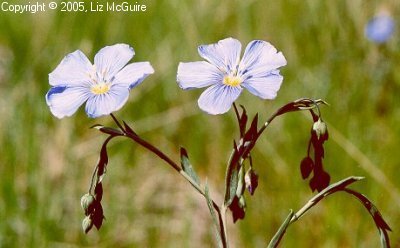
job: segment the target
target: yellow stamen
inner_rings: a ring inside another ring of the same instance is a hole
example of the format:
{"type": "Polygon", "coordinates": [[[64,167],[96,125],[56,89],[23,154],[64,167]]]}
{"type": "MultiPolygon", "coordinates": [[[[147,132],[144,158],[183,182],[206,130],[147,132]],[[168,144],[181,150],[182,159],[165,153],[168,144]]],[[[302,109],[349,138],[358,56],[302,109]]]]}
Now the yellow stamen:
{"type": "Polygon", "coordinates": [[[225,76],[223,80],[223,84],[235,87],[241,84],[242,81],[240,77],[227,75],[228,76],[225,76]]]}
{"type": "Polygon", "coordinates": [[[95,94],[103,94],[109,91],[110,89],[110,85],[109,83],[101,82],[103,83],[94,84],[91,88],[91,92],[95,94]]]}

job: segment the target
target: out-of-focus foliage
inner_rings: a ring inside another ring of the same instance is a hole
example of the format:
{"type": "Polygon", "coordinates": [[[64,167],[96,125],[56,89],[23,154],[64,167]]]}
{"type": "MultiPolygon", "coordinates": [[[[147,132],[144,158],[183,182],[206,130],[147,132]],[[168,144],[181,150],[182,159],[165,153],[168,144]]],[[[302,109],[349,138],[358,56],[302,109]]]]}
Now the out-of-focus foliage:
{"type": "MultiPolygon", "coordinates": [[[[354,187],[375,203],[393,230],[400,229],[399,205],[400,149],[400,42],[398,29],[387,43],[378,46],[364,37],[364,26],[381,6],[382,1],[256,0],[189,1],[167,0],[140,0],[148,9],[142,13],[63,13],[56,11],[32,14],[0,13],[0,247],[78,247],[85,246],[108,247],[206,247],[215,245],[212,222],[205,201],[164,163],[146,151],[123,140],[113,140],[109,145],[109,161],[107,175],[103,182],[105,189],[102,202],[106,219],[100,232],[92,231],[87,236],[82,233],[80,198],[87,190],[93,168],[105,137],[88,128],[97,123],[112,125],[111,118],[88,119],[82,109],[72,117],[60,120],[53,117],[46,105],[44,96],[49,88],[47,76],[67,53],[80,49],[91,58],[103,46],[118,43],[128,43],[136,50],[135,61],[151,61],[156,73],[132,91],[129,102],[115,115],[131,124],[134,130],[179,161],[179,147],[185,147],[191,155],[190,160],[202,180],[207,176],[210,193],[214,199],[223,200],[225,166],[232,146],[232,134],[240,135],[233,111],[223,116],[209,116],[198,109],[196,101],[201,91],[181,91],[176,83],[176,70],[179,62],[200,60],[196,49],[199,44],[210,44],[227,37],[235,37],[245,44],[254,39],[268,40],[284,53],[289,64],[281,71],[284,81],[275,101],[262,101],[245,92],[237,102],[246,106],[250,117],[259,112],[259,120],[264,120],[281,105],[301,97],[323,98],[331,107],[322,107],[324,121],[328,124],[330,138],[325,144],[324,167],[335,181],[353,175],[367,178],[354,187]]],[[[313,195],[300,173],[299,165],[306,152],[312,120],[301,113],[292,113],[276,120],[262,136],[252,154],[253,164],[259,176],[259,186],[255,195],[247,200],[246,218],[234,225],[228,220],[232,247],[264,247],[279,227],[290,209],[298,209],[313,195]]],[[[284,247],[309,247],[317,244],[322,247],[378,247],[380,241],[374,223],[359,203],[346,194],[334,194],[288,230],[282,243],[284,247]]],[[[395,0],[385,2],[397,24],[400,11],[399,3],[395,0]]],[[[390,237],[394,247],[400,244],[399,235],[394,232],[390,237]]]]}

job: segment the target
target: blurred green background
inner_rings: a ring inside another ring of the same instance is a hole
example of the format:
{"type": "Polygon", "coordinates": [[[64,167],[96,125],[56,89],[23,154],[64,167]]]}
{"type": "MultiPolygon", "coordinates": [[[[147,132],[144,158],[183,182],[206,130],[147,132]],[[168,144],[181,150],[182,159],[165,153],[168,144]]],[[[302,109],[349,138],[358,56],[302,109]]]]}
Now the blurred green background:
{"type": "MultiPolygon", "coordinates": [[[[84,235],[81,229],[81,221],[84,216],[80,206],[80,198],[87,190],[102,142],[106,136],[88,128],[97,123],[113,125],[111,118],[88,119],[82,108],[72,117],[59,120],[51,115],[44,97],[49,88],[48,75],[67,53],[80,49],[92,60],[97,51],[106,45],[126,42],[135,48],[136,55],[132,61],[150,61],[156,72],[131,92],[130,101],[115,115],[133,125],[138,133],[178,161],[179,146],[187,148],[191,160],[204,182],[207,177],[212,196],[220,202],[223,196],[223,177],[233,138],[238,136],[233,112],[219,116],[209,116],[198,109],[196,101],[202,90],[184,92],[176,85],[176,70],[179,62],[202,60],[197,53],[197,45],[213,43],[227,37],[236,37],[245,45],[253,39],[268,40],[286,55],[288,65],[282,69],[284,82],[275,101],[263,101],[246,92],[239,98],[238,103],[245,105],[251,115],[259,111],[262,121],[283,104],[301,97],[324,98],[331,107],[322,107],[323,117],[327,121],[331,137],[326,144],[325,167],[334,182],[351,175],[367,177],[352,187],[365,194],[376,204],[393,230],[390,234],[393,247],[400,247],[400,196],[399,192],[400,164],[400,52],[398,27],[391,41],[378,46],[364,38],[364,25],[384,5],[396,19],[400,12],[398,1],[339,0],[335,1],[305,0],[224,0],[220,1],[202,0],[137,0],[148,7],[144,13],[69,13],[48,10],[44,13],[28,14],[0,12],[0,247],[215,247],[212,225],[205,201],[178,175],[164,163],[141,147],[122,139],[112,141],[109,147],[110,162],[104,182],[105,193],[103,203],[106,219],[101,230],[84,235]]],[[[313,195],[306,182],[300,178],[299,163],[306,153],[311,119],[301,113],[293,113],[276,120],[263,135],[253,153],[255,168],[260,176],[260,185],[253,197],[247,197],[246,219],[234,224],[228,217],[231,247],[265,247],[288,213],[289,209],[297,210],[313,195]]],[[[289,229],[282,242],[282,247],[379,247],[379,237],[373,221],[359,202],[342,193],[330,196],[289,229]]]]}

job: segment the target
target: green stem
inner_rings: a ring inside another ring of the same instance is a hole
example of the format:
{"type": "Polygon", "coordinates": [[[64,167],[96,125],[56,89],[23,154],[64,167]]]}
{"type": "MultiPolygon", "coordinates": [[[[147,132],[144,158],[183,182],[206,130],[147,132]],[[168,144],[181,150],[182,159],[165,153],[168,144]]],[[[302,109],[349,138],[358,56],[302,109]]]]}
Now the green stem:
{"type": "MultiPolygon", "coordinates": [[[[227,239],[228,241],[228,234],[227,232],[226,217],[227,208],[224,204],[221,208],[221,219],[222,223],[221,225],[223,230],[221,230],[223,235],[226,241],[227,239]]],[[[223,247],[228,247],[228,245],[226,242],[223,247]]]]}
{"type": "Polygon", "coordinates": [[[119,128],[120,128],[122,132],[126,133],[125,129],[123,127],[115,116],[111,113],[110,114],[110,115],[119,128]]]}
{"type": "MultiPolygon", "coordinates": [[[[90,195],[93,188],[94,184],[95,186],[94,180],[95,182],[95,176],[97,172],[98,166],[97,164],[94,169],[92,174],[91,181],[88,191],[88,192],[90,195]]],[[[97,179],[96,180],[97,182],[97,179]]]]}
{"type": "MultiPolygon", "coordinates": [[[[98,164],[97,164],[94,169],[92,174],[91,181],[88,192],[90,195],[93,189],[93,186],[97,184],[99,179],[96,175],[98,170],[98,164]]],[[[107,143],[114,137],[116,136],[109,136],[105,141],[102,146],[107,145],[107,143]]]]}
{"type": "MultiPolygon", "coordinates": [[[[156,155],[165,162],[169,165],[182,176],[204,197],[206,197],[206,194],[204,190],[176,163],[169,157],[160,150],[145,140],[139,137],[138,135],[127,132],[125,130],[113,114],[110,114],[115,122],[124,134],[124,137],[130,138],[132,140],[156,155]]],[[[220,227],[220,231],[223,247],[227,247],[227,242],[225,222],[225,216],[221,212],[219,207],[214,200],[211,200],[213,207],[217,211],[219,218],[220,227]]]]}

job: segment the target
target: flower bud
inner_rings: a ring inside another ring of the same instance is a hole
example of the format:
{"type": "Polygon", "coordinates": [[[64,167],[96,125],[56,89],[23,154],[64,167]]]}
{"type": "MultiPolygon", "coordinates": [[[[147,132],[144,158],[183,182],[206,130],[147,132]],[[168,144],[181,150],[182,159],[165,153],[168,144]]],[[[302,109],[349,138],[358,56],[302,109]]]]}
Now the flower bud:
{"type": "Polygon", "coordinates": [[[83,219],[82,224],[82,228],[85,234],[86,234],[90,231],[93,226],[93,221],[90,216],[87,216],[83,219]]]}
{"type": "Polygon", "coordinates": [[[93,211],[95,203],[96,200],[95,200],[94,196],[88,193],[83,196],[82,195],[81,201],[81,205],[84,211],[86,216],[90,215],[93,211]]]}
{"type": "Polygon", "coordinates": [[[300,168],[302,176],[303,180],[304,179],[308,178],[312,171],[314,167],[314,163],[312,159],[308,156],[301,161],[300,168]]]}
{"type": "Polygon", "coordinates": [[[246,206],[246,202],[244,196],[242,195],[239,199],[239,207],[244,210],[245,210],[246,206]]]}
{"type": "Polygon", "coordinates": [[[236,195],[234,198],[229,208],[231,210],[234,224],[238,219],[244,219],[245,215],[245,209],[246,205],[245,200],[243,194],[240,198],[240,200],[236,195]]]}
{"type": "Polygon", "coordinates": [[[328,139],[328,135],[326,123],[321,120],[323,119],[319,118],[313,125],[313,131],[314,131],[316,135],[318,140],[323,141],[327,140],[328,139]]]}
{"type": "Polygon", "coordinates": [[[247,189],[251,195],[253,195],[258,185],[258,176],[255,171],[251,168],[246,172],[245,177],[245,184],[247,189]]]}

